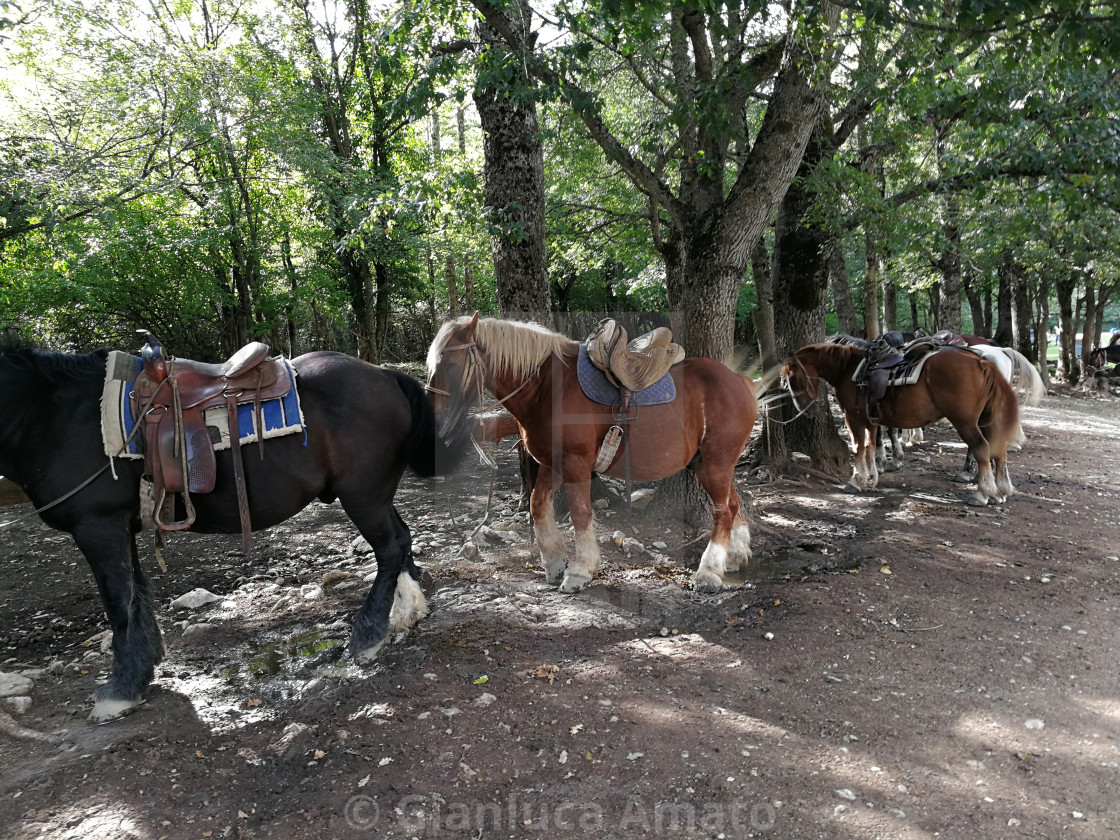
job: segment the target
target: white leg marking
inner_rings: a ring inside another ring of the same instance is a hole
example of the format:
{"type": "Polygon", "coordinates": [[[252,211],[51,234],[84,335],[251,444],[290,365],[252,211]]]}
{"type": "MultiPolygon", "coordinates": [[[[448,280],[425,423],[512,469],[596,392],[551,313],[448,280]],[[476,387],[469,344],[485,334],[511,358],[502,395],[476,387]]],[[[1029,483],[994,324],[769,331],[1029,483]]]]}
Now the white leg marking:
{"type": "Polygon", "coordinates": [[[1000,493],[997,487],[992,471],[989,467],[980,474],[978,481],[978,490],[987,498],[999,497],[1000,493]]]}
{"type": "Polygon", "coordinates": [[[601,557],[595,535],[594,523],[592,523],[583,531],[576,530],[575,535],[575,555],[573,561],[569,563],[563,577],[560,587],[560,591],[566,593],[578,592],[587,586],[599,568],[601,557]]]}
{"type": "Polygon", "coordinates": [[[542,560],[546,573],[546,580],[550,583],[557,583],[563,575],[566,563],[566,552],[563,537],[556,525],[554,514],[550,500],[549,504],[545,505],[545,512],[539,520],[535,520],[536,537],[542,560]]]}
{"type": "Polygon", "coordinates": [[[389,623],[390,632],[407,630],[413,626],[428,613],[427,601],[420,586],[407,571],[402,571],[398,578],[389,623]]]}
{"type": "Polygon", "coordinates": [[[726,569],[728,553],[727,549],[713,542],[709,541],[701,559],[700,564],[694,576],[694,586],[696,591],[708,594],[719,592],[722,586],[722,577],[726,569]]]}
{"type": "Polygon", "coordinates": [[[354,654],[354,660],[360,664],[368,664],[374,661],[380,649],[387,643],[390,638],[391,634],[387,633],[381,640],[374,645],[354,654]]]}
{"type": "Polygon", "coordinates": [[[744,521],[734,525],[730,534],[728,557],[725,563],[725,571],[737,569],[749,562],[752,556],[750,530],[748,524],[744,521]]]}
{"type": "Polygon", "coordinates": [[[102,723],[114,720],[125,715],[144,702],[140,700],[136,701],[120,700],[97,700],[87,719],[92,723],[102,723]]]}
{"type": "Polygon", "coordinates": [[[1010,479],[1008,467],[1005,463],[1000,469],[996,484],[1000,494],[1006,498],[1014,494],[1015,491],[1010,479]]]}

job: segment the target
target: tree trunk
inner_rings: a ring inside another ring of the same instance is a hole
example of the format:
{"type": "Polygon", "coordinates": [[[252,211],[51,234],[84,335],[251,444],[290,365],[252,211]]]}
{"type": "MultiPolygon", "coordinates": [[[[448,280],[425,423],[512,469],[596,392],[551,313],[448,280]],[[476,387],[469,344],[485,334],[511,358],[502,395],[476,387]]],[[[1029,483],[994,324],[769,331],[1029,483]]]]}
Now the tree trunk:
{"type": "Polygon", "coordinates": [[[910,319],[911,331],[919,329],[920,325],[919,315],[918,292],[915,290],[910,290],[908,297],[909,301],[910,319]]]}
{"type": "Polygon", "coordinates": [[[777,345],[773,299],[773,286],[770,259],[764,240],[760,237],[751,252],[752,272],[756,288],[757,306],[754,315],[755,331],[758,338],[762,369],[768,370],[778,365],[781,360],[777,345]]]}
{"type": "Polygon", "coordinates": [[[881,289],[883,304],[883,331],[893,331],[898,329],[897,290],[895,285],[885,271],[882,275],[881,289]]]}
{"type": "Polygon", "coordinates": [[[849,335],[857,335],[859,330],[855,312],[845,258],[841,241],[836,238],[830,251],[828,263],[829,281],[834,308],[838,318],[839,331],[849,335]]]}
{"type": "Polygon", "coordinates": [[[448,293],[448,307],[449,317],[454,318],[458,317],[459,313],[458,293],[455,263],[453,257],[449,255],[445,259],[445,269],[444,271],[445,281],[448,293]]]}
{"type": "Polygon", "coordinates": [[[389,267],[379,261],[374,267],[375,291],[373,357],[369,360],[376,364],[380,364],[383,358],[388,334],[391,312],[391,305],[389,291],[389,267]]]}
{"type": "MultiPolygon", "coordinates": [[[[958,203],[954,194],[946,193],[941,199],[941,218],[944,243],[938,262],[940,277],[936,324],[937,328],[959,334],[963,331],[961,308],[961,240],[958,203]]],[[[939,174],[945,175],[943,164],[945,148],[951,125],[947,123],[939,123],[935,131],[935,151],[939,174]]]]}
{"type": "Polygon", "coordinates": [[[993,297],[990,285],[985,288],[983,296],[983,323],[984,329],[983,336],[991,339],[993,335],[993,297]]]}
{"type": "Polygon", "coordinates": [[[468,314],[472,313],[477,309],[475,295],[474,285],[473,266],[469,260],[464,263],[464,302],[468,314]]]}
{"type": "Polygon", "coordinates": [[[969,305],[972,322],[972,334],[987,337],[989,333],[985,321],[982,297],[974,279],[970,272],[964,272],[962,276],[962,285],[969,305]]]}
{"type": "MultiPolygon", "coordinates": [[[[510,51],[501,38],[487,23],[479,23],[478,32],[492,63],[512,75],[511,83],[500,88],[481,84],[475,87],[474,96],[484,135],[485,202],[489,210],[490,242],[494,263],[499,308],[505,317],[549,324],[551,310],[546,266],[544,168],[543,152],[535,102],[529,94],[531,85],[520,56],[510,51]]],[[[529,40],[532,13],[527,0],[518,0],[519,14],[508,17],[505,22],[519,33],[523,41],[529,40]]]]}
{"type": "Polygon", "coordinates": [[[1010,255],[1005,255],[1003,262],[997,272],[999,281],[997,297],[997,325],[993,339],[999,346],[1011,346],[1013,339],[1012,314],[1012,292],[1009,281],[1007,264],[1010,259],[1010,255]]]}
{"type": "Polygon", "coordinates": [[[876,238],[872,231],[868,229],[865,235],[865,269],[863,310],[865,331],[865,337],[870,340],[878,338],[881,333],[879,317],[878,290],[881,276],[882,263],[876,238]]]}
{"type": "Polygon", "coordinates": [[[1045,387],[1049,389],[1048,343],[1049,303],[1050,290],[1048,278],[1043,277],[1036,292],[1036,311],[1037,315],[1034,328],[1035,337],[1036,365],[1045,387]]]}
{"type": "Polygon", "coordinates": [[[1087,274],[1085,278],[1085,296],[1084,319],[1082,323],[1082,338],[1080,362],[1081,372],[1081,379],[1088,378],[1089,359],[1095,340],[1093,332],[1096,328],[1097,305],[1095,284],[1093,277],[1087,274]]]}
{"type": "Polygon", "coordinates": [[[1073,298],[1079,277],[1071,270],[1067,275],[1059,279],[1056,284],[1056,294],[1059,310],[1059,348],[1057,372],[1061,379],[1068,384],[1074,384],[1080,379],[1080,370],[1075,357],[1076,328],[1074,319],[1073,298]]]}
{"type": "Polygon", "coordinates": [[[1012,327],[1014,347],[1027,358],[1036,361],[1031,333],[1032,323],[1032,304],[1027,278],[1024,274],[1023,267],[1015,261],[1008,266],[1010,288],[1013,305],[1012,318],[1012,327]]]}

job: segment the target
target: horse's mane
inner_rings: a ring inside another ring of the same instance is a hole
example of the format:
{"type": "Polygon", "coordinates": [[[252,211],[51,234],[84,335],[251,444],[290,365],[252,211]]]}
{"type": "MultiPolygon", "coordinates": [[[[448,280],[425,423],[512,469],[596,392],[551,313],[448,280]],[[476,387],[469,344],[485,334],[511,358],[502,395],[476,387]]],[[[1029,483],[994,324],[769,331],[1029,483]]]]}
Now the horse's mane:
{"type": "Polygon", "coordinates": [[[104,376],[107,350],[99,350],[86,354],[73,355],[43,350],[26,346],[13,346],[13,342],[6,342],[0,349],[0,370],[9,370],[24,371],[38,378],[54,384],[86,378],[95,373],[104,376]]]}
{"type": "MultiPolygon", "coordinates": [[[[477,346],[486,353],[495,374],[504,374],[523,379],[533,374],[550,354],[562,355],[573,352],[578,342],[535,323],[514,321],[492,318],[478,320],[476,339],[477,346]]],[[[455,327],[464,325],[469,319],[468,315],[444,323],[429,349],[427,360],[427,369],[429,373],[434,370],[450,340],[455,327]]]]}
{"type": "Polygon", "coordinates": [[[822,342],[828,344],[835,344],[845,346],[853,346],[868,349],[872,342],[862,338],[843,333],[836,333],[826,337],[822,342]]]}

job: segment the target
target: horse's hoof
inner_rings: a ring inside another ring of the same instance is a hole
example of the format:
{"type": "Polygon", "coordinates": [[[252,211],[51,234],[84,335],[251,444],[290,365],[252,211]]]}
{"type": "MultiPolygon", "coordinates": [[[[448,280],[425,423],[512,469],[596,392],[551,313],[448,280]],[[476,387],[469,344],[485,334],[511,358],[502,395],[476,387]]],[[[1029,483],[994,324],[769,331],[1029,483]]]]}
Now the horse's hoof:
{"type": "Polygon", "coordinates": [[[582,590],[592,581],[590,576],[577,573],[573,573],[569,571],[564,576],[563,581],[559,588],[559,592],[569,594],[576,593],[582,590]]]}
{"type": "Polygon", "coordinates": [[[977,507],[983,507],[988,505],[988,498],[976,493],[965,500],[967,505],[977,507]]]}
{"type": "Polygon", "coordinates": [[[372,645],[361,649],[353,651],[353,657],[356,663],[360,665],[368,665],[374,662],[379,651],[390,638],[387,634],[383,639],[372,645]]]}
{"type": "Polygon", "coordinates": [[[545,574],[545,579],[548,584],[555,585],[561,582],[564,577],[566,569],[566,561],[561,561],[558,563],[543,563],[545,574]]]}
{"type": "Polygon", "coordinates": [[[958,472],[952,476],[952,480],[958,483],[973,483],[976,479],[976,475],[963,472],[958,472]]]}
{"type": "Polygon", "coordinates": [[[895,472],[901,470],[901,464],[897,462],[891,461],[880,467],[880,472],[895,472]]]}
{"type": "Polygon", "coordinates": [[[1022,448],[1021,444],[1013,443],[1008,445],[1008,452],[1020,452],[1022,448]]]}
{"type": "Polygon", "coordinates": [[[702,574],[697,573],[694,578],[693,585],[694,590],[699,593],[709,595],[716,594],[720,592],[722,588],[722,582],[720,578],[713,574],[702,574]]]}
{"type": "Polygon", "coordinates": [[[100,724],[111,722],[127,715],[144,702],[142,699],[134,700],[108,699],[97,699],[88,717],[89,723],[100,724]]]}
{"type": "Polygon", "coordinates": [[[852,483],[848,483],[843,486],[841,491],[852,494],[858,494],[862,492],[862,488],[856,485],[850,484],[852,483]]]}

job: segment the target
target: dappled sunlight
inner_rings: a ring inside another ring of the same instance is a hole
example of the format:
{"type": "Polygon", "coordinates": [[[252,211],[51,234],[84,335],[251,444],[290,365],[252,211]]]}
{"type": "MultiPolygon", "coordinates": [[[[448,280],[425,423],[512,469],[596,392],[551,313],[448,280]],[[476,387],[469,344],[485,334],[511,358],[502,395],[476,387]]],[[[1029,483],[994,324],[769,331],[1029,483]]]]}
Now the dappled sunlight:
{"type": "Polygon", "coordinates": [[[117,840],[154,840],[161,836],[166,836],[166,832],[157,832],[153,827],[149,826],[136,810],[121,803],[109,803],[88,799],[42,814],[42,822],[33,812],[27,816],[22,824],[11,826],[12,834],[6,835],[11,840],[28,840],[39,837],[48,837],[52,840],[92,840],[98,838],[117,840]],[[51,830],[58,827],[65,827],[60,830],[51,830]]]}
{"type": "Polygon", "coordinates": [[[1077,761],[1091,761],[1102,766],[1114,768],[1120,766],[1120,750],[1115,743],[1120,733],[1116,728],[1109,732],[1070,732],[1071,721],[1058,724],[1024,716],[1019,719],[988,714],[966,713],[959,718],[953,730],[959,737],[983,744],[989,749],[994,747],[1020,755],[1052,753],[1077,761]]]}
{"type": "Polygon", "coordinates": [[[832,823],[835,830],[855,838],[867,838],[867,840],[880,840],[885,837],[895,840],[934,840],[939,836],[939,832],[926,831],[908,822],[904,811],[893,813],[868,808],[861,803],[837,804],[831,811],[822,810],[820,822],[825,823],[832,823]]]}

